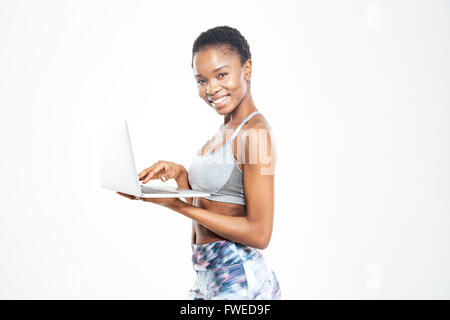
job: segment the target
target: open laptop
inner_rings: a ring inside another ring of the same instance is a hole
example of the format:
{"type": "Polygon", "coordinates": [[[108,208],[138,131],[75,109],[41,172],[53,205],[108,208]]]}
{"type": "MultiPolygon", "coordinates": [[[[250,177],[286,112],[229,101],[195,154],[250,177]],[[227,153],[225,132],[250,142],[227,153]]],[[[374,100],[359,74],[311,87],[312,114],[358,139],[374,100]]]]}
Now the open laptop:
{"type": "Polygon", "coordinates": [[[102,187],[127,194],[147,198],[171,198],[175,197],[180,198],[203,197],[212,195],[210,193],[194,190],[178,188],[177,186],[164,185],[158,186],[145,185],[140,183],[136,169],[130,139],[127,120],[118,120],[116,121],[103,121],[99,123],[97,129],[97,146],[99,154],[100,183],[102,187]]]}

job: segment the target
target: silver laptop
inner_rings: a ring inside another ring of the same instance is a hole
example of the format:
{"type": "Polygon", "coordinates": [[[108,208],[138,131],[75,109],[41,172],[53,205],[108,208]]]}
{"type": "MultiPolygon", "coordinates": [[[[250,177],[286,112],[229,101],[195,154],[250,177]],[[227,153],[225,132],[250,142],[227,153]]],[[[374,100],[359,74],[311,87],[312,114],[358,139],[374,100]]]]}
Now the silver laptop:
{"type": "Polygon", "coordinates": [[[177,186],[165,185],[151,186],[151,181],[144,185],[140,183],[136,169],[130,139],[127,120],[118,120],[116,121],[103,121],[98,124],[97,137],[97,144],[99,160],[100,178],[100,183],[102,187],[116,191],[145,198],[171,198],[175,197],[180,198],[201,197],[210,196],[210,193],[194,190],[178,188],[177,186]]]}

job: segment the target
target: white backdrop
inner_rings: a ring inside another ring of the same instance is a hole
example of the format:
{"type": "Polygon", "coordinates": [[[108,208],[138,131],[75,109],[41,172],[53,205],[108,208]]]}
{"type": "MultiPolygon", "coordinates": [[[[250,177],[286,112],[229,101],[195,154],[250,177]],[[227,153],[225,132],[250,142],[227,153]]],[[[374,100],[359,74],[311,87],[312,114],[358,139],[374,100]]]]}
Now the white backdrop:
{"type": "Polygon", "coordinates": [[[250,44],[253,60],[252,93],[257,107],[269,121],[276,135],[277,151],[275,221],[271,244],[262,252],[277,275],[284,299],[331,299],[450,298],[450,189],[449,152],[450,94],[450,1],[157,1],[0,1],[0,176],[0,299],[65,299],[70,298],[183,299],[195,279],[190,258],[191,219],[153,204],[130,200],[98,187],[92,141],[88,124],[91,119],[114,117],[128,119],[137,168],[141,170],[161,159],[188,165],[200,146],[214,134],[223,119],[199,99],[190,63],[192,43],[201,32],[218,25],[230,25],[240,30],[250,44]]]}

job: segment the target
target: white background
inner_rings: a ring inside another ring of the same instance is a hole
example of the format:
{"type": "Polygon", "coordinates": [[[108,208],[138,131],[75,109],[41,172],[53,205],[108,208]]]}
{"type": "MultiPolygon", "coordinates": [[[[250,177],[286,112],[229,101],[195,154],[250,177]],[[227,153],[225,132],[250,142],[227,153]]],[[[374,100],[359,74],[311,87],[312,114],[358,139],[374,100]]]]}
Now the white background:
{"type": "Polygon", "coordinates": [[[188,165],[200,146],[215,133],[223,119],[199,99],[190,63],[192,44],[201,31],[224,24],[239,29],[250,44],[253,61],[252,92],[257,108],[265,115],[275,132],[277,147],[275,221],[271,244],[262,252],[278,277],[284,299],[331,299],[450,298],[450,173],[449,169],[450,75],[450,1],[23,1],[0,1],[0,198],[0,299],[65,299],[70,298],[183,299],[194,279],[190,253],[191,220],[175,211],[140,201],[130,201],[98,186],[89,123],[93,118],[128,118],[136,163],[139,171],[162,159],[188,165]]]}

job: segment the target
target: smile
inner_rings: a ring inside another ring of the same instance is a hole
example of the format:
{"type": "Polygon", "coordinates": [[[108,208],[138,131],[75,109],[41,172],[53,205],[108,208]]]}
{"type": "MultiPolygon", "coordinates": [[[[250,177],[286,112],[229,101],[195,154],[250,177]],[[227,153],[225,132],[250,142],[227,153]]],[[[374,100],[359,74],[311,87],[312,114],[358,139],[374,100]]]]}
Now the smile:
{"type": "Polygon", "coordinates": [[[224,105],[228,102],[230,94],[226,96],[222,97],[216,100],[212,100],[211,102],[215,107],[224,105]]]}

